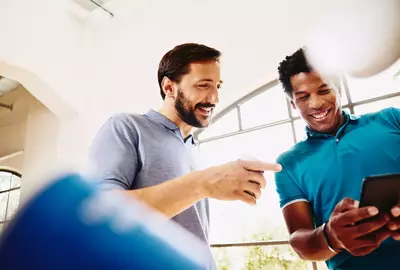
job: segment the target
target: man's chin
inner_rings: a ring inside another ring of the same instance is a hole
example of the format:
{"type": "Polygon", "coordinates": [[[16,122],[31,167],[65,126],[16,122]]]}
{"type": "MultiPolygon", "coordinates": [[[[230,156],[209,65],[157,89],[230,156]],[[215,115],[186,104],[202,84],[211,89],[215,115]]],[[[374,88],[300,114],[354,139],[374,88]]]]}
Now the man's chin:
{"type": "Polygon", "coordinates": [[[209,121],[205,122],[206,121],[199,121],[198,123],[200,124],[196,127],[199,128],[205,128],[209,127],[210,124],[209,121]]]}
{"type": "Polygon", "coordinates": [[[326,124],[321,124],[317,125],[313,125],[311,129],[319,133],[331,133],[334,129],[334,125],[326,124]]]}
{"type": "Polygon", "coordinates": [[[198,125],[195,127],[200,128],[205,128],[209,126],[211,121],[210,122],[210,117],[208,117],[200,116],[196,115],[196,121],[198,125]]]}

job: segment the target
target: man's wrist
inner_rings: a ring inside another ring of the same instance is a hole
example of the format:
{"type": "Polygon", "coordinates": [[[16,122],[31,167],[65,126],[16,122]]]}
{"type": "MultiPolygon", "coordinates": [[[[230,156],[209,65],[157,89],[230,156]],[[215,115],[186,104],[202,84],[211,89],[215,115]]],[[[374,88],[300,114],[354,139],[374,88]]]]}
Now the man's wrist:
{"type": "Polygon", "coordinates": [[[196,191],[195,192],[199,197],[201,199],[210,197],[208,183],[208,177],[210,177],[208,172],[206,171],[208,170],[203,170],[201,171],[194,171],[189,174],[190,180],[194,185],[192,188],[196,191]]]}
{"type": "Polygon", "coordinates": [[[329,222],[328,220],[328,222],[323,224],[322,227],[322,232],[329,250],[334,253],[339,253],[344,250],[341,245],[339,240],[333,235],[329,222]]]}

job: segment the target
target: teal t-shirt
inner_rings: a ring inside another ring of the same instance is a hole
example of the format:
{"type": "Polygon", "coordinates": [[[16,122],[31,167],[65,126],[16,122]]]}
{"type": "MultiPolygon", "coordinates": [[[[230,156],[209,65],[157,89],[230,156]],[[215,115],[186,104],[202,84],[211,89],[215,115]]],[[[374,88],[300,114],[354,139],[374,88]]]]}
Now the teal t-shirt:
{"type": "MultiPolygon", "coordinates": [[[[298,201],[307,201],[312,208],[316,227],[320,226],[328,220],[337,203],[347,196],[359,201],[363,178],[368,176],[391,173],[400,173],[400,110],[395,108],[388,108],[381,111],[360,116],[350,115],[343,111],[346,120],[335,136],[313,132],[307,129],[307,135],[305,139],[297,144],[291,149],[280,156],[277,161],[283,166],[283,170],[276,174],[276,184],[280,199],[281,208],[298,201]]],[[[381,244],[379,248],[367,256],[356,257],[346,252],[341,252],[326,263],[330,269],[381,269],[400,269],[400,243],[391,238],[381,244]]]]}

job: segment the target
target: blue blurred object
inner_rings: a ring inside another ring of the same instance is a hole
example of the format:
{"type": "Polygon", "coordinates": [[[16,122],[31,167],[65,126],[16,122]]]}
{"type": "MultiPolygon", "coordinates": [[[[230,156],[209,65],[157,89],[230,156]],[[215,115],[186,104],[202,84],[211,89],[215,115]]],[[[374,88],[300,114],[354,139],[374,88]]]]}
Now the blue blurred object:
{"type": "Polygon", "coordinates": [[[68,175],[51,184],[24,206],[9,224],[0,239],[0,266],[1,270],[16,269],[130,269],[161,269],[165,270],[208,269],[213,265],[212,255],[208,246],[170,220],[152,211],[147,207],[131,199],[112,191],[104,192],[98,190],[87,181],[76,175],[68,175]]]}

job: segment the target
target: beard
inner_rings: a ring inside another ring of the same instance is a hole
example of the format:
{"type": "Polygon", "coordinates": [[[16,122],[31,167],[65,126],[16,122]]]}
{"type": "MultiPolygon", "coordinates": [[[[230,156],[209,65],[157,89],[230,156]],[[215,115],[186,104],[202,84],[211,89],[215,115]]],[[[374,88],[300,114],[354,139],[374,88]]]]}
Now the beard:
{"type": "Polygon", "coordinates": [[[202,119],[196,116],[195,112],[196,108],[201,107],[215,107],[211,104],[205,103],[199,103],[194,106],[193,105],[191,101],[185,97],[184,93],[179,89],[178,90],[178,94],[175,103],[175,108],[181,120],[192,127],[201,128],[207,127],[209,125],[209,121],[207,120],[211,118],[212,117],[202,118],[202,119]]]}

